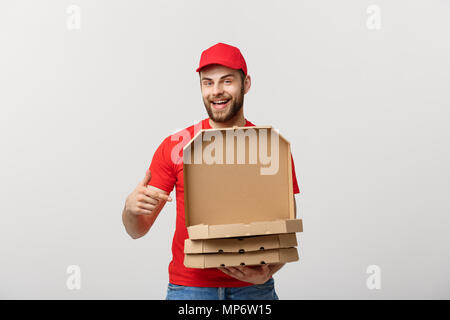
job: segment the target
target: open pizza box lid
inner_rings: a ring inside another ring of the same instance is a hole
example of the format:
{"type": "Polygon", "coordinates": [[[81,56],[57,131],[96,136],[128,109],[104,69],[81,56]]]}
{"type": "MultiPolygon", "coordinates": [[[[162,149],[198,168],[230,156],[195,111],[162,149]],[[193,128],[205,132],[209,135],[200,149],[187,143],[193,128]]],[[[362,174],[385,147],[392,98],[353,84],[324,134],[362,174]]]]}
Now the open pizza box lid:
{"type": "Polygon", "coordinates": [[[238,127],[218,129],[201,129],[183,149],[184,199],[186,227],[191,240],[263,235],[302,232],[302,220],[295,217],[293,193],[292,170],[290,143],[274,129],[270,126],[257,126],[255,127],[238,127]]]}
{"type": "Polygon", "coordinates": [[[227,266],[251,265],[255,265],[275,263],[285,263],[299,260],[297,248],[283,248],[281,249],[276,249],[253,251],[242,253],[217,253],[195,254],[185,254],[184,265],[189,268],[211,268],[227,266]]]}
{"type": "Polygon", "coordinates": [[[241,253],[253,251],[274,249],[296,247],[297,245],[297,241],[295,233],[287,233],[289,234],[270,235],[250,237],[216,239],[198,240],[185,239],[184,253],[189,254],[216,253],[228,252],[233,253],[241,253]]]}

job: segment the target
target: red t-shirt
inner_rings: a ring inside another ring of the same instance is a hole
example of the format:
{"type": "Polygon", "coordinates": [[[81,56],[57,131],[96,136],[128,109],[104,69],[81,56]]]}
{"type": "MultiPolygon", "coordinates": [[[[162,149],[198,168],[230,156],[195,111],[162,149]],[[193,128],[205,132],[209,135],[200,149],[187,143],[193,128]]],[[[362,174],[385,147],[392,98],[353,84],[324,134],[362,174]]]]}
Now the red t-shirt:
{"type": "MultiPolygon", "coordinates": [[[[184,259],[184,241],[189,237],[185,223],[184,196],[183,165],[182,160],[182,149],[200,129],[211,129],[208,117],[198,123],[165,138],[156,151],[153,156],[150,167],[152,178],[148,184],[161,189],[170,193],[175,185],[176,189],[176,208],[177,212],[176,221],[176,227],[172,244],[172,252],[173,258],[169,265],[169,282],[173,284],[198,287],[238,287],[251,285],[251,283],[240,281],[224,273],[216,268],[200,269],[190,268],[186,268],[183,263],[184,259]]],[[[293,191],[295,195],[299,192],[293,160],[291,156],[292,162],[293,191]]],[[[247,120],[245,126],[255,126],[247,120]]]]}

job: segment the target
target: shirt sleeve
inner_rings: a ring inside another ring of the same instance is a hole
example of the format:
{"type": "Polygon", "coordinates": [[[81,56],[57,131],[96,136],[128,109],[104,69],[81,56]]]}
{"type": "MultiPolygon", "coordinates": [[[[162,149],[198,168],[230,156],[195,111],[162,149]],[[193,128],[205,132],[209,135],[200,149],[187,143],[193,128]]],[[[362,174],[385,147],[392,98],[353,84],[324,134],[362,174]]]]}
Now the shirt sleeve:
{"type": "Polygon", "coordinates": [[[294,163],[292,155],[291,154],[292,167],[292,171],[293,189],[293,193],[296,194],[300,193],[296,176],[294,163]]]}
{"type": "Polygon", "coordinates": [[[171,147],[169,137],[167,137],[158,147],[154,154],[149,168],[151,172],[151,179],[148,184],[155,187],[166,191],[170,193],[173,189],[176,182],[175,165],[171,160],[171,147]]]}

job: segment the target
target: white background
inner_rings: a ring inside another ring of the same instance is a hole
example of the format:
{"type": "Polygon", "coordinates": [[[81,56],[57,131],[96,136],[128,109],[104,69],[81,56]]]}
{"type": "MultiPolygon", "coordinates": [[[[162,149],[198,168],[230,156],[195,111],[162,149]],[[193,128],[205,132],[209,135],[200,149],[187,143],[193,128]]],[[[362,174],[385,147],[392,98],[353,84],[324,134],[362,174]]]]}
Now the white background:
{"type": "Polygon", "coordinates": [[[449,141],[450,97],[450,2],[442,0],[314,1],[81,1],[2,1],[0,5],[0,215],[0,299],[165,299],[175,220],[175,202],[168,203],[148,235],[133,241],[123,229],[121,214],[125,199],[143,177],[156,148],[167,135],[207,117],[201,98],[196,68],[202,51],[220,41],[240,47],[253,81],[244,103],[245,117],[257,125],[274,125],[291,143],[301,195],[297,195],[298,215],[304,221],[304,232],[299,234],[300,262],[287,264],[275,277],[277,293],[281,299],[450,299],[450,199],[449,141]],[[368,290],[366,268],[372,264],[381,267],[381,290],[368,290]],[[73,264],[81,267],[81,290],[68,290],[66,268],[73,264]],[[81,9],[81,29],[68,29],[66,8],[73,4],[81,9]],[[381,30],[368,28],[370,4],[381,9],[381,30]]]}

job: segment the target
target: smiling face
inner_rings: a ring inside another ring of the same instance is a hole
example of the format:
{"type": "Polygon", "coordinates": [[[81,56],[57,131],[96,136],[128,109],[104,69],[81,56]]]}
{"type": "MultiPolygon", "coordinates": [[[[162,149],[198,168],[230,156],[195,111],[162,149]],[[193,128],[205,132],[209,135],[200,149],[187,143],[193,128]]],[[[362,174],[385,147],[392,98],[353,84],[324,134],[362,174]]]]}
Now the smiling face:
{"type": "Polygon", "coordinates": [[[211,65],[203,68],[200,72],[200,82],[203,100],[205,107],[210,118],[216,122],[225,122],[234,118],[242,108],[244,100],[244,94],[247,93],[250,87],[250,77],[247,75],[243,81],[240,71],[220,65],[211,65]]]}

